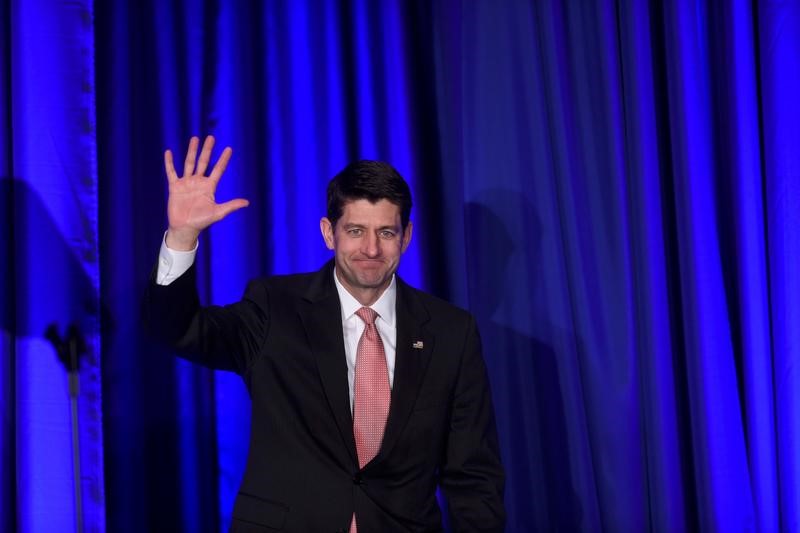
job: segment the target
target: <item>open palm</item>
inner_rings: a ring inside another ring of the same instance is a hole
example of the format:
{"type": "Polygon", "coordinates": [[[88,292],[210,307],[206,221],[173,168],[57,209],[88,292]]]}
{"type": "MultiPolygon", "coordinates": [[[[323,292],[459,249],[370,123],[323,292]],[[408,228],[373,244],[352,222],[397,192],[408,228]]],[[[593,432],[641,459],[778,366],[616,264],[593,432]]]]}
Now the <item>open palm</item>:
{"type": "Polygon", "coordinates": [[[219,204],[215,199],[215,192],[219,181],[226,168],[232,153],[230,146],[225,148],[209,175],[205,176],[215,139],[207,135],[198,160],[197,153],[199,137],[191,138],[184,165],[183,176],[179,178],[175,170],[171,150],[165,151],[165,167],[169,185],[168,216],[169,223],[168,246],[178,249],[189,249],[193,246],[198,234],[204,229],[223,218],[232,212],[248,205],[248,201],[240,198],[219,204]]]}

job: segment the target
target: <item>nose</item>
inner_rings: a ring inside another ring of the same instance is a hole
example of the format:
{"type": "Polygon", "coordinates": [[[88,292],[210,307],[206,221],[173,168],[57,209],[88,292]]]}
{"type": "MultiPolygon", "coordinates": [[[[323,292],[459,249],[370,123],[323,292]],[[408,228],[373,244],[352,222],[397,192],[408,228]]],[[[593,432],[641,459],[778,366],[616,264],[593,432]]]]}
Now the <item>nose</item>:
{"type": "Polygon", "coordinates": [[[380,248],[379,243],[378,236],[373,233],[368,232],[365,237],[362,244],[362,252],[365,256],[370,257],[377,257],[380,253],[380,248]]]}

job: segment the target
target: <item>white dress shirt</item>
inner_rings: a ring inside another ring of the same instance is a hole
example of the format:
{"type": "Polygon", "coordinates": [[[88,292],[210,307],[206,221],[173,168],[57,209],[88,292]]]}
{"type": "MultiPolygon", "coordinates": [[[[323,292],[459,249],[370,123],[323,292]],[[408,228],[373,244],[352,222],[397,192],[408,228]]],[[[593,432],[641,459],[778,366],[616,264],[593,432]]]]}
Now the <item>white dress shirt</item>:
{"type": "Polygon", "coordinates": [[[194,249],[190,251],[179,251],[167,247],[166,242],[166,231],[163,237],[159,255],[158,268],[156,279],[157,285],[169,285],[189,269],[194,262],[199,243],[196,243],[194,249]]]}
{"type": "MultiPolygon", "coordinates": [[[[353,408],[355,366],[358,342],[365,328],[364,322],[354,313],[363,306],[347,290],[341,283],[334,268],[334,281],[340,299],[341,315],[346,360],[351,412],[353,408]]],[[[387,365],[390,387],[393,386],[396,352],[396,320],[395,305],[397,288],[394,274],[390,284],[377,301],[370,306],[378,315],[375,322],[378,331],[383,342],[387,365]]],[[[192,251],[181,251],[170,249],[166,244],[166,232],[160,248],[156,283],[160,285],[169,285],[189,269],[195,260],[198,244],[192,251]]]]}
{"type": "MultiPolygon", "coordinates": [[[[347,368],[351,413],[353,408],[355,366],[358,343],[365,328],[365,322],[355,314],[363,305],[356,300],[341,283],[334,268],[334,278],[340,301],[347,368]]],[[[396,293],[396,280],[393,274],[390,284],[375,303],[370,306],[378,315],[375,321],[376,327],[383,343],[386,358],[390,389],[393,385],[393,381],[396,355],[396,315],[395,311],[396,293]]]]}

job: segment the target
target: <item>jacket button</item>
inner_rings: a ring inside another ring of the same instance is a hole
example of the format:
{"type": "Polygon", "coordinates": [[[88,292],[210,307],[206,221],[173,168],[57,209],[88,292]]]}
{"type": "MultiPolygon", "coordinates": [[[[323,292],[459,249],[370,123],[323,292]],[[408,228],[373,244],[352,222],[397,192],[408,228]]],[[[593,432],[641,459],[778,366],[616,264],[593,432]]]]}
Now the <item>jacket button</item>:
{"type": "Polygon", "coordinates": [[[356,485],[361,485],[363,482],[360,471],[359,473],[358,471],[353,477],[353,483],[356,485]]]}

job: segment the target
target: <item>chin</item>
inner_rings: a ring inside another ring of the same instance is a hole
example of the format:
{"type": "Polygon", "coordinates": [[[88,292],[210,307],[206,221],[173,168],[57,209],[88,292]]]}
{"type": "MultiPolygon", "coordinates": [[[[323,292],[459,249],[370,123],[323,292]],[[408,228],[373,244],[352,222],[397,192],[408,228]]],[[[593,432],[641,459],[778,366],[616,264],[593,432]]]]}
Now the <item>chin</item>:
{"type": "Polygon", "coordinates": [[[362,288],[375,289],[379,288],[386,284],[388,278],[384,278],[378,279],[370,278],[372,279],[358,279],[359,284],[362,288]]]}

